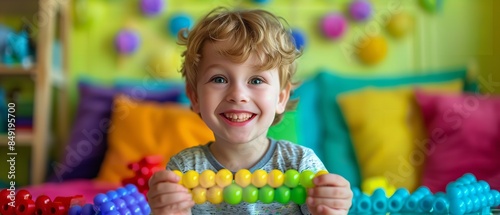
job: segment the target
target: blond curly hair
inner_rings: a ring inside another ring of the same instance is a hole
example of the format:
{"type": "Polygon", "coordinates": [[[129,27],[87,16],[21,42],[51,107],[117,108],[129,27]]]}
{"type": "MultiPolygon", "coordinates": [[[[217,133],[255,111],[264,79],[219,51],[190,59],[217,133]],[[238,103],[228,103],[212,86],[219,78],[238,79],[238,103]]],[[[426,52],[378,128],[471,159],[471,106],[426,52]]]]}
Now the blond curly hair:
{"type": "MultiPolygon", "coordinates": [[[[294,86],[295,84],[292,79],[296,71],[296,59],[301,56],[301,51],[296,49],[293,39],[289,30],[285,27],[286,21],[280,17],[278,17],[267,11],[258,9],[252,10],[232,10],[222,7],[218,7],[213,10],[203,17],[192,30],[183,29],[178,34],[178,44],[186,46],[186,50],[183,53],[184,60],[182,64],[181,72],[186,81],[186,87],[195,92],[197,88],[198,68],[204,43],[208,41],[213,42],[228,41],[233,45],[228,48],[220,51],[222,55],[226,56],[236,63],[241,63],[247,60],[252,53],[255,53],[262,63],[259,68],[262,71],[270,69],[277,68],[280,76],[280,86],[282,90],[289,85],[294,86]]],[[[289,100],[285,111],[296,108],[297,100],[289,100]]],[[[283,114],[276,114],[273,125],[281,121],[283,114]]]]}

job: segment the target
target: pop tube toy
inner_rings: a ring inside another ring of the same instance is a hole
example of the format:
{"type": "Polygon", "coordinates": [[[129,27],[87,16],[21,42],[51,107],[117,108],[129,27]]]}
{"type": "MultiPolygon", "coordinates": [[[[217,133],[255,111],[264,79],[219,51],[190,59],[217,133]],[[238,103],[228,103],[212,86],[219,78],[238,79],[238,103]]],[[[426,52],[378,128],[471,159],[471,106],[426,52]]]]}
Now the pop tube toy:
{"type": "Polygon", "coordinates": [[[182,179],[178,183],[191,190],[190,191],[196,204],[202,204],[208,201],[213,204],[219,204],[223,202],[234,205],[242,202],[253,203],[259,201],[266,204],[275,202],[283,204],[287,204],[291,201],[297,204],[304,204],[307,196],[307,188],[314,187],[313,179],[319,175],[328,174],[327,170],[321,170],[315,173],[310,170],[305,170],[299,173],[297,170],[290,169],[285,172],[275,169],[269,172],[261,169],[257,170],[252,173],[246,169],[241,169],[234,174],[230,171],[226,169],[222,169],[217,172],[210,170],[205,170],[199,174],[197,171],[191,170],[184,173],[177,170],[172,171],[182,179]]]}

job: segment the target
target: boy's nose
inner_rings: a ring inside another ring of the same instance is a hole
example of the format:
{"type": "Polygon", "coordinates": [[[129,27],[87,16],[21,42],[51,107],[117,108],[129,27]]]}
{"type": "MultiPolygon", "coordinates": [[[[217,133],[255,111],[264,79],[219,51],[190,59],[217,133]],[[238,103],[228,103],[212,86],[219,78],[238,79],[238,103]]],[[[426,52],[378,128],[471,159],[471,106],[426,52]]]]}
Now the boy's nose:
{"type": "Polygon", "coordinates": [[[240,84],[232,84],[230,88],[226,97],[226,100],[229,102],[237,103],[242,102],[248,102],[248,94],[246,88],[240,84]]]}

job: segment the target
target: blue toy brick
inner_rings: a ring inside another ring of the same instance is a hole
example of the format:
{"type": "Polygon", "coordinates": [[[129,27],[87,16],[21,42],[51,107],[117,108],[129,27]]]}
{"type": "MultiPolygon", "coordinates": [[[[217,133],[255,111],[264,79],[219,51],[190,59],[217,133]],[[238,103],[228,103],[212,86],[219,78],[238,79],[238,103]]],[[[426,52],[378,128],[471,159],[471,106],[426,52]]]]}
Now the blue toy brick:
{"type": "Polygon", "coordinates": [[[448,214],[449,212],[449,207],[450,207],[448,199],[447,200],[446,196],[439,196],[437,197],[436,197],[433,203],[432,208],[433,213],[438,214],[448,214]]]}
{"type": "Polygon", "coordinates": [[[97,208],[99,207],[104,203],[109,201],[109,200],[108,196],[102,193],[101,193],[99,194],[98,194],[94,197],[93,202],[94,200],[94,204],[97,208]]]}
{"type": "Polygon", "coordinates": [[[68,215],[81,215],[82,207],[79,205],[74,205],[76,206],[72,206],[68,211],[68,215]]]}
{"type": "MultiPolygon", "coordinates": [[[[149,214],[151,213],[151,209],[144,195],[138,192],[138,188],[133,185],[128,185],[125,187],[119,188],[115,190],[111,190],[104,194],[99,194],[94,197],[94,201],[97,214],[104,215],[120,214],[125,215],[138,215],[149,214]]],[[[95,213],[91,214],[94,215],[95,213]]]]}
{"type": "Polygon", "coordinates": [[[380,213],[386,213],[387,209],[387,198],[384,190],[380,188],[379,188],[375,190],[370,198],[372,202],[372,211],[377,214],[380,213]]]}
{"type": "Polygon", "coordinates": [[[356,208],[356,212],[361,214],[366,213],[370,213],[371,211],[372,205],[371,205],[372,203],[370,199],[367,195],[362,193],[358,196],[356,208]]]}
{"type": "Polygon", "coordinates": [[[395,213],[400,212],[403,207],[403,206],[406,201],[406,200],[410,195],[409,191],[405,188],[398,188],[395,193],[388,199],[388,203],[387,208],[388,206],[388,212],[395,213]]]}
{"type": "Polygon", "coordinates": [[[112,190],[108,191],[106,194],[108,197],[110,201],[114,200],[118,198],[119,198],[118,193],[116,191],[112,190]]]}
{"type": "Polygon", "coordinates": [[[94,215],[95,213],[95,212],[94,208],[92,204],[85,204],[82,208],[81,215],[94,215]]]}

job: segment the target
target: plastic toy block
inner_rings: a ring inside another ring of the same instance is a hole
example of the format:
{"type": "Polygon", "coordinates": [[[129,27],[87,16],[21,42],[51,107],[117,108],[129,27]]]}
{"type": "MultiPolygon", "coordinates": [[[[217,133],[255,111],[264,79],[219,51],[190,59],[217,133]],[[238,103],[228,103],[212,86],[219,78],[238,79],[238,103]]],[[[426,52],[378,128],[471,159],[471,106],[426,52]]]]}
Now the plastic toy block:
{"type": "Polygon", "coordinates": [[[128,168],[135,173],[133,177],[123,179],[122,182],[123,185],[130,184],[134,184],[141,193],[146,194],[149,189],[148,183],[149,179],[153,174],[153,173],[162,169],[161,164],[163,160],[163,156],[146,156],[139,161],[128,164],[128,168]]]}
{"type": "Polygon", "coordinates": [[[0,192],[0,201],[1,205],[0,212],[1,215],[31,215],[35,214],[40,215],[52,215],[67,214],[70,207],[74,205],[79,205],[83,204],[84,200],[82,195],[71,196],[65,197],[56,197],[52,202],[48,196],[44,195],[37,197],[36,201],[32,199],[32,194],[25,190],[20,190],[16,193],[5,189],[0,192]],[[15,204],[11,202],[15,200],[15,204]]]}
{"type": "MultiPolygon", "coordinates": [[[[94,199],[94,208],[98,214],[104,215],[123,214],[138,214],[136,215],[145,214],[149,214],[151,211],[150,207],[144,195],[138,191],[138,188],[134,185],[130,184],[123,187],[109,191],[105,194],[102,193],[95,196],[94,199]]],[[[74,215],[90,215],[84,213],[85,209],[85,205],[81,214],[71,214],[74,215]]],[[[75,209],[76,211],[79,209],[75,209]]]]}
{"type": "Polygon", "coordinates": [[[372,202],[372,211],[375,213],[386,213],[387,209],[387,198],[384,190],[379,188],[375,190],[370,198],[372,202]]]}
{"type": "Polygon", "coordinates": [[[34,201],[31,199],[24,199],[22,200],[18,200],[20,201],[16,202],[16,215],[30,215],[35,214],[36,210],[36,206],[34,201]]]}
{"type": "Polygon", "coordinates": [[[396,190],[396,191],[388,200],[387,208],[388,206],[388,212],[396,213],[397,212],[401,211],[406,200],[410,195],[409,191],[407,189],[403,188],[400,188],[396,190]]]}
{"type": "Polygon", "coordinates": [[[423,186],[418,188],[416,191],[410,194],[406,189],[402,188],[398,189],[391,197],[387,199],[385,210],[384,207],[383,189],[377,190],[370,196],[363,193],[357,188],[352,188],[353,194],[352,206],[350,209],[349,214],[369,214],[400,213],[423,214],[449,214],[453,215],[474,214],[491,214],[491,208],[499,207],[500,203],[500,192],[496,190],[492,190],[490,186],[487,182],[480,180],[478,181],[474,175],[470,174],[464,174],[463,176],[454,181],[449,183],[446,188],[446,193],[440,192],[432,194],[428,188],[423,186]]]}

